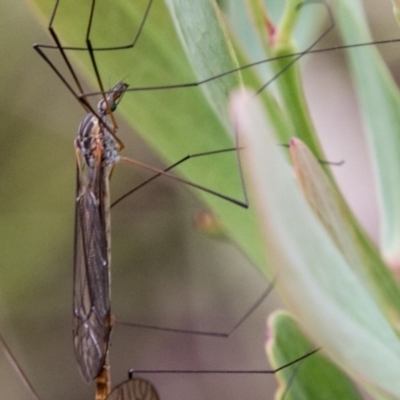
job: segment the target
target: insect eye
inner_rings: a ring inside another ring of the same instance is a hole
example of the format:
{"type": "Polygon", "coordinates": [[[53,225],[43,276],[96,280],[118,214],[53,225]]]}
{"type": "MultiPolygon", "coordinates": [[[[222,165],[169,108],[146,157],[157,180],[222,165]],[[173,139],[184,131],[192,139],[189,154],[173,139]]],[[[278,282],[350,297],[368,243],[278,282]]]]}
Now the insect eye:
{"type": "Polygon", "coordinates": [[[111,112],[115,111],[117,105],[114,101],[108,102],[108,106],[110,107],[107,107],[107,103],[103,98],[98,104],[98,109],[99,113],[103,115],[108,114],[111,110],[111,112]]]}

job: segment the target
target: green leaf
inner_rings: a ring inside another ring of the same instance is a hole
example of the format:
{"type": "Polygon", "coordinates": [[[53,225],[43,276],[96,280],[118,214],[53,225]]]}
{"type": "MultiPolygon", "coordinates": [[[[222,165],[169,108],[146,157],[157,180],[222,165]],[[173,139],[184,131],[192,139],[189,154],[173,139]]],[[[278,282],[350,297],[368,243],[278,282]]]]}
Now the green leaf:
{"type": "Polygon", "coordinates": [[[313,214],[293,181],[291,171],[276,147],[260,105],[249,93],[238,93],[234,99],[232,105],[240,130],[245,136],[248,149],[245,153],[253,191],[253,200],[257,207],[264,237],[265,248],[269,261],[276,270],[278,287],[288,308],[299,320],[304,330],[318,347],[322,347],[324,352],[342,368],[371,392],[375,392],[395,398],[400,392],[400,381],[396,378],[400,367],[400,345],[397,337],[369,293],[348,265],[344,258],[313,214]]]}
{"type": "Polygon", "coordinates": [[[290,151],[294,169],[298,183],[310,207],[321,222],[334,243],[342,253],[349,265],[359,273],[361,278],[365,272],[359,256],[354,238],[353,228],[347,219],[346,210],[342,209],[341,204],[334,187],[332,183],[327,177],[321,165],[316,159],[306,145],[299,139],[293,138],[290,143],[290,151]]]}
{"type": "MultiPolygon", "coordinates": [[[[203,80],[234,69],[238,67],[233,48],[228,37],[218,8],[214,2],[189,2],[182,0],[166,0],[166,4],[169,10],[184,49],[198,80],[203,80]]],[[[213,107],[215,114],[221,118],[225,126],[229,127],[227,112],[227,99],[232,90],[240,84],[240,74],[231,74],[200,86],[206,95],[209,102],[213,107]]]]}
{"type": "MultiPolygon", "coordinates": [[[[349,400],[362,398],[355,389],[353,384],[343,372],[323,355],[321,350],[290,367],[282,369],[276,374],[279,384],[278,392],[274,399],[317,400],[343,399],[349,400]]],[[[296,322],[287,312],[277,311],[268,317],[268,338],[266,347],[268,358],[275,369],[309,353],[314,347],[299,328],[296,322]]]]}
{"type": "Polygon", "coordinates": [[[400,293],[398,284],[393,275],[379,258],[371,244],[367,245],[357,226],[349,215],[347,207],[343,203],[332,182],[328,177],[321,165],[315,158],[309,149],[298,139],[292,139],[290,143],[290,149],[297,180],[309,205],[324,226],[327,232],[352,269],[357,273],[361,281],[375,291],[376,297],[393,326],[398,330],[398,322],[400,318],[400,293]]]}

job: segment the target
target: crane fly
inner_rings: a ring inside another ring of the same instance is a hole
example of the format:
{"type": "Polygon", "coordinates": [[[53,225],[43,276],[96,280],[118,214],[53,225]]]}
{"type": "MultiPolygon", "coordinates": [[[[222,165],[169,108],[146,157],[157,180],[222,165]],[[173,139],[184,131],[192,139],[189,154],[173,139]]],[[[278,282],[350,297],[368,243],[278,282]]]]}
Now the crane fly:
{"type": "MultiPolygon", "coordinates": [[[[108,114],[114,110],[128,86],[121,82],[115,86],[110,94],[99,102],[97,111],[101,119],[91,113],[86,116],[80,125],[75,143],[75,147],[77,155],[77,178],[75,224],[74,286],[73,303],[74,316],[73,321],[73,329],[75,352],[78,364],[82,375],[87,382],[91,382],[100,374],[103,368],[106,376],[108,367],[106,360],[110,334],[112,327],[112,319],[110,311],[110,269],[111,255],[109,178],[114,165],[118,160],[121,145],[105,127],[109,127],[108,114]]],[[[109,378],[105,377],[108,393],[110,388],[109,378]]]]}
{"type": "MultiPolygon", "coordinates": [[[[117,128],[111,124],[109,117],[116,109],[128,87],[127,83],[119,82],[98,104],[96,114],[88,113],[80,125],[75,142],[75,150],[77,158],[75,229],[74,282],[73,305],[73,334],[76,359],[81,373],[86,382],[96,381],[96,400],[104,400],[110,393],[111,383],[107,358],[109,342],[113,323],[111,312],[110,281],[111,248],[109,179],[115,164],[121,160],[137,165],[136,161],[120,156],[123,145],[116,135],[117,128]]],[[[136,377],[128,386],[127,391],[142,390],[146,393],[149,387],[149,399],[154,399],[155,388],[136,377]]],[[[149,167],[153,171],[192,186],[199,186],[189,182],[169,175],[149,167]]],[[[121,385],[121,393],[125,393],[125,386],[121,385]]],[[[125,397],[134,399],[137,397],[125,397]]]]}

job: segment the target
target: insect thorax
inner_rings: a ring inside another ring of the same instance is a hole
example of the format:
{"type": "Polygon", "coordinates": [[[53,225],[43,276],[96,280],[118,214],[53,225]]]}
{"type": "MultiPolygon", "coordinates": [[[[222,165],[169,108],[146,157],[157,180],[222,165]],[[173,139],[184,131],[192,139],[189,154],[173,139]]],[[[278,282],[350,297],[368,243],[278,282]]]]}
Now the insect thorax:
{"type": "Polygon", "coordinates": [[[89,113],[83,120],[80,125],[76,139],[76,143],[82,157],[88,167],[93,168],[96,162],[96,154],[101,154],[102,166],[106,167],[118,162],[120,146],[113,135],[109,132],[112,132],[112,127],[106,116],[103,116],[101,122],[97,116],[91,113],[89,113]]]}

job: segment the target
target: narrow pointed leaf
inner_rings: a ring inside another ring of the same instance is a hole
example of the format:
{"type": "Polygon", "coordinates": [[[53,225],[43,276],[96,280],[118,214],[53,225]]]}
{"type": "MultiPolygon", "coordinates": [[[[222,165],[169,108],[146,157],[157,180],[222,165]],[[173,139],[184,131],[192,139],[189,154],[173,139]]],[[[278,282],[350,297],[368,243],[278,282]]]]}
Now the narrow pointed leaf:
{"type": "Polygon", "coordinates": [[[393,322],[393,326],[397,329],[400,312],[400,294],[398,284],[392,274],[384,264],[374,255],[375,251],[372,247],[365,247],[359,239],[357,228],[349,217],[347,210],[331,181],[328,177],[320,163],[315,158],[309,149],[299,139],[293,138],[290,143],[290,149],[297,179],[308,203],[325,228],[331,238],[348,263],[358,275],[361,280],[372,289],[374,289],[377,298],[388,318],[393,322]]]}

